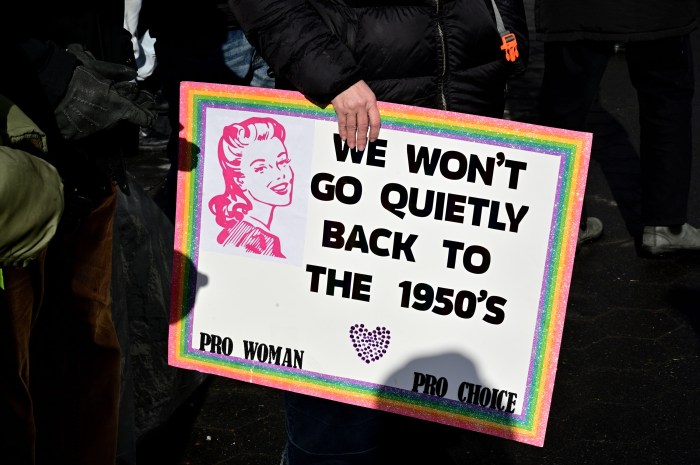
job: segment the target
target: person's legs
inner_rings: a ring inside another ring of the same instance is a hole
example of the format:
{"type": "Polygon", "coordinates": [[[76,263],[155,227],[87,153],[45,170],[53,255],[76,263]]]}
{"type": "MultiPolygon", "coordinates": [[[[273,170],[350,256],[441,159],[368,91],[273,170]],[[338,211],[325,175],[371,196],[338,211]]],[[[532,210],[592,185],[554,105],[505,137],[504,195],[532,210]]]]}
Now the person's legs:
{"type": "Polygon", "coordinates": [[[34,400],[37,429],[37,464],[69,463],[75,465],[113,464],[116,456],[120,382],[120,349],[111,314],[112,229],[116,203],[116,191],[109,195],[99,200],[91,212],[71,225],[62,225],[47,253],[46,266],[46,292],[32,341],[31,352],[32,368],[30,389],[34,400]]]}
{"type": "Polygon", "coordinates": [[[613,51],[613,44],[609,42],[582,41],[544,43],[544,73],[541,91],[540,110],[540,123],[549,126],[578,131],[586,131],[586,118],[598,93],[599,85],[613,51]]]}
{"type": "Polygon", "coordinates": [[[4,431],[0,437],[0,447],[4,462],[19,465],[33,465],[35,457],[35,427],[33,407],[29,389],[31,364],[29,354],[29,347],[31,330],[42,300],[45,251],[39,258],[31,262],[24,268],[7,268],[3,269],[4,279],[4,289],[0,289],[0,430],[4,431]]]}
{"type": "MultiPolygon", "coordinates": [[[[612,42],[584,41],[573,41],[571,42],[557,42],[545,43],[544,52],[545,62],[540,104],[540,123],[547,126],[579,131],[586,131],[586,118],[597,96],[600,83],[610,57],[614,51],[612,42]]],[[[602,223],[596,218],[589,218],[585,201],[582,208],[578,245],[600,238],[603,231],[602,223]]]]}
{"type": "Polygon", "coordinates": [[[641,242],[641,252],[655,256],[671,252],[691,250],[700,250],[700,231],[686,223],[692,160],[692,101],[694,89],[692,50],[689,36],[659,40],[629,43],[627,47],[628,66],[633,83],[638,93],[640,112],[640,145],[642,184],[642,220],[645,225],[641,242]]]}
{"type": "Polygon", "coordinates": [[[661,226],[680,225],[686,222],[691,170],[692,148],[692,102],[694,87],[692,52],[688,36],[653,41],[631,42],[625,48],[631,80],[637,90],[639,101],[641,171],[642,175],[642,219],[645,225],[661,226]]]}
{"type": "Polygon", "coordinates": [[[232,79],[225,80],[223,83],[270,88],[274,87],[274,79],[269,76],[268,72],[269,68],[268,66],[248,41],[242,29],[234,28],[228,31],[227,40],[222,46],[222,50],[224,62],[227,67],[233,74],[232,79]]]}
{"type": "Polygon", "coordinates": [[[288,439],[283,465],[374,465],[380,463],[379,455],[380,427],[383,415],[380,411],[289,392],[284,392],[286,424],[288,439]]]}
{"type": "Polygon", "coordinates": [[[250,85],[254,87],[273,88],[275,87],[275,78],[268,65],[260,55],[255,50],[252,60],[252,69],[253,71],[250,85]]]}

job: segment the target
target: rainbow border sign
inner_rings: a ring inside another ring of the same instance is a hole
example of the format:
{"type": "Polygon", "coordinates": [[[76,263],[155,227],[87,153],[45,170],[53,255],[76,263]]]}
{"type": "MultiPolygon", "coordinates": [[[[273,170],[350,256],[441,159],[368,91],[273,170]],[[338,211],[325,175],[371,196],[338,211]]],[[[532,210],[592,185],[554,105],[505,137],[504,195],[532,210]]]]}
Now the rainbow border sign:
{"type": "Polygon", "coordinates": [[[338,125],[332,108],[320,109],[295,92],[189,82],[181,85],[180,163],[168,361],[171,365],[267,386],[415,417],[540,446],[544,443],[573,264],[592,135],[502,120],[379,102],[382,124],[380,139],[363,153],[349,151],[336,134],[338,125]],[[235,155],[237,127],[272,119],[280,128],[254,161],[246,153],[235,155]],[[232,211],[235,183],[253,197],[254,208],[228,224],[215,213],[232,211]],[[273,201],[254,191],[257,174],[274,171],[277,181],[265,184],[273,201]],[[255,228],[253,214],[261,205],[271,212],[265,227],[255,228]],[[226,178],[238,169],[247,180],[226,178]],[[252,233],[258,242],[241,245],[252,233]],[[246,234],[237,229],[246,220],[246,234]]]}

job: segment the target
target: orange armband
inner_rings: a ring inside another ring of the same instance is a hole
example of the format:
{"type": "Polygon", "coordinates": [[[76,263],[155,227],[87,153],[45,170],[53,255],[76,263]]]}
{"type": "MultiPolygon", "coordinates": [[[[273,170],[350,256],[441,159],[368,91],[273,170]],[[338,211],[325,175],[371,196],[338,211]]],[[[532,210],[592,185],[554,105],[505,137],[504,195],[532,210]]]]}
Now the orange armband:
{"type": "Polygon", "coordinates": [[[516,36],[512,33],[506,31],[506,33],[502,35],[502,44],[500,48],[502,50],[504,50],[507,62],[508,61],[514,62],[519,56],[519,53],[517,47],[517,43],[516,36]]]}

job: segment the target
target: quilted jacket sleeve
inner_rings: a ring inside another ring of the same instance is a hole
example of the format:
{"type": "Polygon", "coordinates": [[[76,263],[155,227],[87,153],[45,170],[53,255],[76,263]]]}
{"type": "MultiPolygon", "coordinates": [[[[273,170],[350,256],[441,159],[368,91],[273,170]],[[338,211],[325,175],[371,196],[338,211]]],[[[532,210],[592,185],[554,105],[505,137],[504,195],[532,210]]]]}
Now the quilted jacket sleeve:
{"type": "Polygon", "coordinates": [[[362,79],[358,64],[349,49],[331,32],[317,12],[305,0],[230,0],[229,4],[238,21],[248,38],[278,76],[282,76],[314,103],[322,107],[328,105],[333,98],[356,82],[362,79]]]}

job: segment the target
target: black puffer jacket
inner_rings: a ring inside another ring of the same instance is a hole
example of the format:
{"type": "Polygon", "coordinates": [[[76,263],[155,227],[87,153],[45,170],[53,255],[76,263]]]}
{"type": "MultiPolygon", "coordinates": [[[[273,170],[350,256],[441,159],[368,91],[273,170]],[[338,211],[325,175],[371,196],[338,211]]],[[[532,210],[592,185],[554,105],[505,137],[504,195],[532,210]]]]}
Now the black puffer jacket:
{"type": "Polygon", "coordinates": [[[620,42],[650,40],[685,35],[695,28],[699,0],[536,0],[535,11],[537,38],[544,41],[597,40],[619,41],[620,42]]]}
{"type": "Polygon", "coordinates": [[[493,114],[493,104],[503,100],[504,84],[516,67],[522,67],[527,57],[527,28],[522,0],[496,0],[500,14],[507,29],[516,34],[521,56],[518,66],[506,61],[490,0],[405,0],[401,2],[388,0],[365,1],[319,0],[230,0],[232,9],[249,38],[277,74],[287,79],[313,102],[325,106],[337,95],[362,78],[367,82],[379,100],[479,114],[493,114]]]}

